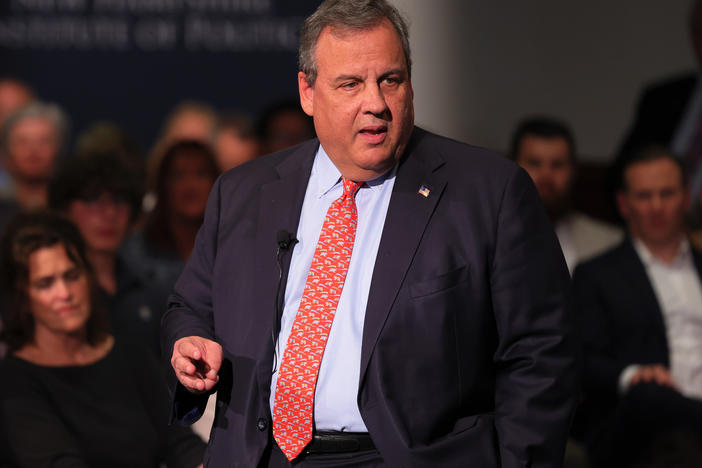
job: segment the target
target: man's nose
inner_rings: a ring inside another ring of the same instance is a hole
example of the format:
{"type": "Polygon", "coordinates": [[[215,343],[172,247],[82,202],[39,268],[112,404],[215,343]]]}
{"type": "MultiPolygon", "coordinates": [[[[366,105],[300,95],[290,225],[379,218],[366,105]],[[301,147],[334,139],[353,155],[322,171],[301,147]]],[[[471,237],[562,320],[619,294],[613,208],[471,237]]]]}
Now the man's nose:
{"type": "Polygon", "coordinates": [[[549,170],[543,167],[538,167],[540,168],[532,169],[533,179],[536,184],[541,183],[545,183],[550,182],[552,178],[549,170]]]}
{"type": "Polygon", "coordinates": [[[376,115],[380,115],[386,112],[388,108],[385,97],[378,83],[368,86],[367,85],[364,91],[364,104],[366,112],[376,115]]]}
{"type": "Polygon", "coordinates": [[[662,197],[658,196],[653,196],[650,201],[651,205],[650,205],[652,210],[657,211],[661,210],[662,209],[664,204],[663,201],[662,197]]]}

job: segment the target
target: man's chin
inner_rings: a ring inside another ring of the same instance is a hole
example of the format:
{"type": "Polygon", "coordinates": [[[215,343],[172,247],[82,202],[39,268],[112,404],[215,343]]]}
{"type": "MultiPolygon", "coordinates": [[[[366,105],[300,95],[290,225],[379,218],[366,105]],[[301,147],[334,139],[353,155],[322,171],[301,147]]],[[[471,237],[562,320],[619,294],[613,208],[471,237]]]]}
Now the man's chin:
{"type": "Polygon", "coordinates": [[[379,175],[383,174],[390,170],[397,162],[393,154],[389,154],[386,148],[383,151],[371,152],[366,157],[361,160],[357,161],[357,167],[362,170],[371,173],[375,173],[379,175]]]}

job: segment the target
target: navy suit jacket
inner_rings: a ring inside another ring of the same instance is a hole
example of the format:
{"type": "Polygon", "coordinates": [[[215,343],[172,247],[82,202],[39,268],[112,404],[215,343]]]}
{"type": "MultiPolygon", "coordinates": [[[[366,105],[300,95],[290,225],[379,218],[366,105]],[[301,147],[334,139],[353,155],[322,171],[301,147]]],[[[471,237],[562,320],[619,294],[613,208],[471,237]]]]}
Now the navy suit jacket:
{"type": "Polygon", "coordinates": [[[625,158],[630,152],[647,145],[654,144],[669,147],[684,116],[700,75],[696,72],[682,75],[654,84],[643,91],[639,101],[635,119],[618,152],[620,158],[625,158]]]}
{"type": "MultiPolygon", "coordinates": [[[[513,163],[496,154],[415,129],[398,169],[373,273],[363,329],[358,407],[370,434],[388,467],[446,466],[560,467],[574,402],[575,384],[574,345],[564,303],[569,276],[556,239],[530,178],[513,163]],[[422,184],[431,189],[428,197],[417,193],[422,184]]],[[[162,328],[163,355],[170,356],[176,339],[195,334],[220,342],[225,357],[217,389],[217,410],[206,461],[212,466],[255,467],[270,440],[271,414],[269,399],[273,353],[274,304],[279,273],[276,264],[276,233],[282,229],[296,233],[308,178],[319,142],[314,140],[253,161],[222,175],[212,190],[203,226],[197,238],[195,249],[172,294],[162,328]]],[[[173,417],[186,421],[201,411],[205,400],[176,387],[173,417]]],[[[283,269],[287,271],[290,253],[283,258],[283,269]]]]}
{"type": "MultiPolygon", "coordinates": [[[[574,272],[572,301],[573,313],[577,318],[584,348],[584,373],[583,386],[585,397],[578,418],[585,436],[591,439],[599,437],[615,410],[619,400],[618,382],[622,371],[630,364],[661,364],[669,368],[669,349],[663,314],[644,266],[637,253],[631,240],[627,238],[620,245],[589,261],[579,265],[574,272]]],[[[702,256],[693,248],[693,259],[698,274],[702,273],[702,256]]]]}

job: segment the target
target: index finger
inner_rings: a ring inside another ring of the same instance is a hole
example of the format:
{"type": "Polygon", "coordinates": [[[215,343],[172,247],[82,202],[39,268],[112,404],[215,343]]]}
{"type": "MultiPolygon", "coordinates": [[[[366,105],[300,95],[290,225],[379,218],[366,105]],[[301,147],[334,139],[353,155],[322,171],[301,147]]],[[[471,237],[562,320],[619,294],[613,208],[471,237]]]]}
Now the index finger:
{"type": "Polygon", "coordinates": [[[181,341],[177,345],[177,349],[178,353],[185,357],[191,358],[198,361],[201,357],[201,353],[199,348],[192,339],[186,339],[181,341]]]}

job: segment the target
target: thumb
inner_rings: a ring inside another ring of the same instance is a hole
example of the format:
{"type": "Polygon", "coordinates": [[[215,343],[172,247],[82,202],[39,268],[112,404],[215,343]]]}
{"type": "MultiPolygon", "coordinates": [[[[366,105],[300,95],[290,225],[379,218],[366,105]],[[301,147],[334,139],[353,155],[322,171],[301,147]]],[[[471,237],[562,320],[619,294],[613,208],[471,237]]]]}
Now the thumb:
{"type": "Polygon", "coordinates": [[[207,340],[205,344],[205,355],[204,359],[209,367],[210,368],[210,372],[214,372],[215,376],[219,370],[222,362],[222,347],[217,343],[213,341],[207,340]]]}

